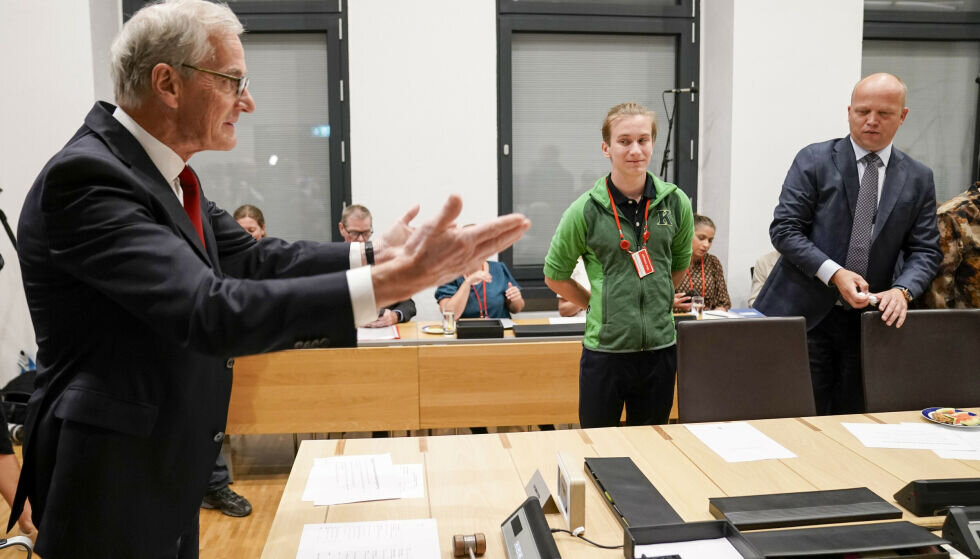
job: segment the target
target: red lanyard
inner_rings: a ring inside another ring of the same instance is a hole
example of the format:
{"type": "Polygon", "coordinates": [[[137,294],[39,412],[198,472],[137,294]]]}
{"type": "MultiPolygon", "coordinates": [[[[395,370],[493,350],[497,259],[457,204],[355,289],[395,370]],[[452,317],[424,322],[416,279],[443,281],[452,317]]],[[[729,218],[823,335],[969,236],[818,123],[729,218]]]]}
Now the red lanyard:
{"type": "Polygon", "coordinates": [[[475,287],[476,286],[470,286],[477,300],[478,305],[480,312],[480,318],[488,318],[488,303],[486,293],[486,282],[482,282],[483,298],[481,302],[480,296],[475,287]]]}
{"type": "MultiPolygon", "coordinates": [[[[625,240],[618,215],[618,211],[609,187],[609,179],[607,176],[607,193],[609,196],[611,207],[615,220],[619,234],[620,240],[619,246],[625,251],[629,252],[630,245],[629,241],[625,240]]],[[[645,246],[649,238],[648,225],[648,219],[650,200],[648,197],[646,204],[644,215],[644,230],[642,236],[643,245],[645,246]]]]}
{"type": "Polygon", "coordinates": [[[705,280],[704,261],[704,257],[701,258],[701,262],[702,288],[702,299],[706,298],[705,297],[705,280]]]}

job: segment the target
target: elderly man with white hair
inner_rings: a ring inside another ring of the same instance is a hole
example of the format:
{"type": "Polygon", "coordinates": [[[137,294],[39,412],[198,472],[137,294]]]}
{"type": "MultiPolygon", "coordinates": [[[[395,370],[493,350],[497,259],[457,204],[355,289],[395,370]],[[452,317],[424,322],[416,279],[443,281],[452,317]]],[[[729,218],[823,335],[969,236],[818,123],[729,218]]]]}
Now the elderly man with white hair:
{"type": "Polygon", "coordinates": [[[174,0],[145,7],[128,21],[113,44],[111,58],[118,107],[100,101],[92,108],[80,129],[44,167],[26,198],[19,223],[20,258],[26,294],[39,345],[37,387],[29,406],[23,471],[11,517],[14,521],[29,497],[38,529],[37,552],[47,559],[198,557],[198,511],[223,437],[231,386],[233,356],[291,348],[353,346],[356,325],[376,320],[378,309],[461,274],[516,241],[530,225],[523,216],[509,215],[467,230],[454,227],[462,202],[453,195],[436,217],[416,228],[410,227],[417,205],[374,243],[322,244],[251,238],[226,212],[207,199],[188,161],[197,151],[233,149],[238,119],[256,108],[249,92],[240,23],[228,7],[200,0],[174,0]]]}

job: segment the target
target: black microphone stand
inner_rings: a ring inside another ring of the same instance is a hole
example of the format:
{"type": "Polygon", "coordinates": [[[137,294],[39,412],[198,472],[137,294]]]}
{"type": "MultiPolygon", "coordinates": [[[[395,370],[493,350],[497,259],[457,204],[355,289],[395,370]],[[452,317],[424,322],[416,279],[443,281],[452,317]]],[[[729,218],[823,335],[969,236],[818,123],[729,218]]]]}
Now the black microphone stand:
{"type": "MultiPolygon", "coordinates": [[[[9,224],[6,216],[2,209],[0,209],[0,220],[11,242],[14,247],[15,251],[17,250],[17,244],[15,236],[9,224]]],[[[2,188],[0,188],[0,192],[2,192],[2,188]]]]}
{"type": "Polygon", "coordinates": [[[668,122],[668,127],[660,173],[661,179],[667,181],[666,173],[669,162],[673,160],[670,157],[670,147],[674,115],[676,111],[676,96],[674,104],[675,111],[670,113],[667,108],[665,94],[673,92],[670,90],[665,90],[662,94],[662,100],[668,122]]]}

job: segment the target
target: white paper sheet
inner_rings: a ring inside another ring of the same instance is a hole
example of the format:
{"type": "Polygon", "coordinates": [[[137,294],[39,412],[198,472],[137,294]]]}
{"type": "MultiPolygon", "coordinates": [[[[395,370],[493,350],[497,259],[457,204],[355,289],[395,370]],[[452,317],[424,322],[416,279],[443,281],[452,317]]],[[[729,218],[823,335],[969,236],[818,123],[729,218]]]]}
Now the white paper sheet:
{"type": "Polygon", "coordinates": [[[308,524],[304,526],[296,558],[301,559],[438,559],[440,555],[438,540],[437,525],[435,519],[420,519],[371,522],[308,524]]]}
{"type": "Polygon", "coordinates": [[[748,423],[742,422],[732,423],[700,424],[685,425],[689,430],[708,447],[728,462],[738,462],[775,459],[795,458],[796,455],[770,438],[748,423]]]}
{"type": "Polygon", "coordinates": [[[553,317],[549,318],[549,324],[569,324],[586,323],[586,316],[577,317],[579,316],[572,316],[570,317],[553,317]]]}
{"type": "Polygon", "coordinates": [[[357,328],[357,337],[358,341],[366,341],[385,340],[400,339],[400,334],[396,324],[388,327],[378,328],[357,328]]]}
{"type": "Polygon", "coordinates": [[[919,449],[926,450],[971,450],[946,428],[939,425],[923,423],[883,424],[871,423],[845,423],[840,423],[865,446],[871,448],[919,449]]]}
{"type": "Polygon", "coordinates": [[[654,557],[677,555],[685,559],[742,559],[743,557],[726,538],[718,538],[708,540],[640,545],[634,547],[634,558],[638,558],[643,556],[654,557]]]}
{"type": "Polygon", "coordinates": [[[500,319],[503,329],[512,329],[514,325],[514,321],[511,319],[507,318],[504,318],[500,319]]]}
{"type": "Polygon", "coordinates": [[[720,310],[703,310],[704,317],[709,319],[720,318],[743,318],[743,316],[739,314],[733,312],[720,310]]]}

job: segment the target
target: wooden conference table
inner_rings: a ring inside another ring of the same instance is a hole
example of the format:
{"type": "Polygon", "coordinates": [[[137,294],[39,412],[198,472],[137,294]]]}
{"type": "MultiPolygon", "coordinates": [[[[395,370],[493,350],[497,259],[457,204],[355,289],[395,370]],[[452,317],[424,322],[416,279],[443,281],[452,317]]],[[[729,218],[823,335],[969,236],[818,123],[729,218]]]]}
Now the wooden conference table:
{"type": "MultiPolygon", "coordinates": [[[[710,520],[708,497],[836,489],[866,486],[894,505],[894,493],[912,479],[980,477],[980,461],[943,460],[930,451],[866,448],[841,425],[841,421],[892,423],[921,420],[918,412],[889,413],[750,421],[754,426],[798,456],[791,459],[728,463],[704,445],[682,425],[411,438],[304,441],[297,456],[263,552],[262,559],[295,558],[304,524],[428,518],[437,519],[441,557],[452,557],[450,542],[454,534],[484,533],[487,538],[487,558],[505,557],[500,525],[526,498],[524,487],[536,470],[540,470],[553,490],[557,451],[567,452],[578,460],[592,456],[630,456],[685,521],[710,520]],[[394,500],[318,507],[300,500],[314,459],[327,456],[390,453],[394,464],[423,463],[426,481],[426,498],[394,500]]],[[[621,545],[624,532],[594,485],[586,482],[586,536],[599,543],[621,545]]],[[[623,557],[622,550],[601,550],[565,534],[554,535],[563,558],[623,557]]],[[[937,530],[943,518],[917,518],[906,511],[904,519],[937,530]]],[[[565,528],[560,514],[546,514],[550,526],[565,528]]]]}
{"type": "MultiPolygon", "coordinates": [[[[236,434],[329,432],[578,423],[578,376],[582,337],[515,338],[509,329],[502,340],[463,340],[420,332],[425,323],[410,322],[399,325],[401,339],[363,343],[357,348],[291,350],[236,359],[227,433],[236,434]]],[[[547,323],[547,319],[520,321],[529,324],[547,323]]]]}

